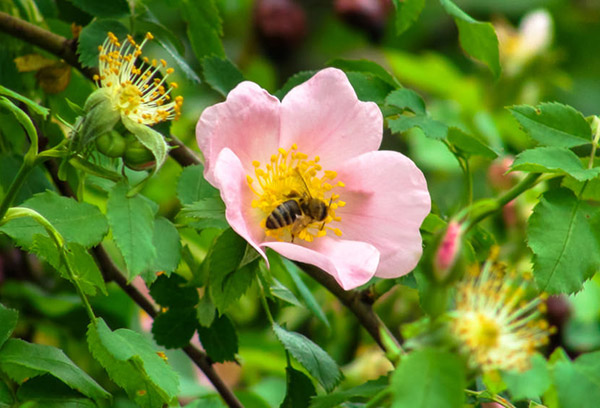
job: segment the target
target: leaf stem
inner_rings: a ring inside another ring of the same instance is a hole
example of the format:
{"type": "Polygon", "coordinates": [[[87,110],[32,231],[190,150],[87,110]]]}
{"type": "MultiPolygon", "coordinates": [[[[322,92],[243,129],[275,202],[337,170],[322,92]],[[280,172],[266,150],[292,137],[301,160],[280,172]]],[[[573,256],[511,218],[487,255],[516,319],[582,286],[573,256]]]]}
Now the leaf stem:
{"type": "Polygon", "coordinates": [[[272,326],[275,322],[272,315],[265,295],[265,291],[261,281],[260,280],[260,279],[257,274],[257,283],[260,289],[260,297],[261,303],[264,309],[268,319],[272,326]]]}
{"type": "Polygon", "coordinates": [[[475,203],[470,207],[474,213],[478,204],[485,204],[482,208],[480,212],[473,216],[473,218],[465,222],[465,234],[469,231],[478,223],[484,219],[500,210],[503,207],[521,194],[529,189],[536,184],[541,173],[530,173],[514,187],[494,200],[486,200],[485,202],[475,203]]]}
{"type": "Polygon", "coordinates": [[[363,406],[366,408],[374,408],[383,406],[385,405],[381,403],[392,395],[392,390],[390,388],[386,388],[384,389],[378,393],[370,400],[363,406]]]}

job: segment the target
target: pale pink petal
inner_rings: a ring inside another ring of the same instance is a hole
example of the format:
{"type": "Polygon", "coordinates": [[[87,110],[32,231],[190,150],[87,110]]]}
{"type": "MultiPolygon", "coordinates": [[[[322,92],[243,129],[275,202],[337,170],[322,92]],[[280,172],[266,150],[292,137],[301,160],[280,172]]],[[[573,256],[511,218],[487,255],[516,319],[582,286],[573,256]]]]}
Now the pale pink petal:
{"type": "Polygon", "coordinates": [[[276,150],[279,146],[280,101],[252,82],[242,82],[228,94],[226,101],[209,107],[204,110],[196,126],[196,136],[198,145],[205,158],[205,176],[208,181],[214,184],[214,170],[215,162],[219,154],[224,147],[231,149],[240,160],[245,169],[246,174],[254,174],[252,161],[257,160],[264,164],[276,150]]]}
{"type": "Polygon", "coordinates": [[[238,157],[229,149],[225,148],[221,152],[216,160],[214,171],[214,175],[216,183],[216,187],[220,190],[221,196],[226,206],[226,218],[233,230],[247,241],[253,247],[267,260],[265,253],[259,245],[265,238],[264,230],[260,226],[262,214],[251,206],[253,198],[253,194],[246,182],[246,173],[238,157]]]}
{"type": "Polygon", "coordinates": [[[289,259],[317,266],[334,277],[344,290],[350,290],[368,282],[374,276],[379,260],[379,254],[376,248],[368,243],[355,241],[341,240],[328,237],[323,237],[306,246],[284,242],[267,242],[262,244],[263,247],[269,247],[289,259]]]}
{"type": "Polygon", "coordinates": [[[320,71],[307,81],[291,90],[284,98],[281,104],[281,133],[280,146],[287,149],[295,142],[299,151],[308,154],[311,158],[318,154],[322,160],[323,165],[329,169],[334,168],[343,161],[366,152],[377,150],[382,142],[383,121],[381,112],[375,103],[359,101],[354,90],[343,72],[333,67],[320,71]]]}
{"type": "Polygon", "coordinates": [[[343,233],[342,238],[370,243],[376,247],[380,253],[380,261],[376,276],[384,278],[398,277],[412,271],[417,264],[422,253],[422,243],[419,229],[423,220],[430,211],[430,199],[424,175],[409,158],[397,152],[387,151],[377,151],[364,154],[348,161],[337,169],[339,179],[345,183],[345,187],[336,190],[347,204],[335,211],[343,219],[337,224],[343,233]]]}

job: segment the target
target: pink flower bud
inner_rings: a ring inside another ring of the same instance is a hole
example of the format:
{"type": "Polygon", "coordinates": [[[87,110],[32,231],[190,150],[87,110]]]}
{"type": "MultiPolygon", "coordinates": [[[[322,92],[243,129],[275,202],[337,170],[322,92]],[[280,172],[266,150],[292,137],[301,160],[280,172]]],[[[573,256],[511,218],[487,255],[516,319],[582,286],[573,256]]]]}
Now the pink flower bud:
{"type": "Polygon", "coordinates": [[[256,3],[254,16],[256,29],[262,42],[266,52],[272,57],[277,59],[285,57],[303,41],[306,36],[307,32],[306,14],[303,8],[292,0],[258,0],[256,3]]]}
{"type": "Polygon", "coordinates": [[[488,179],[490,184],[494,189],[501,190],[507,190],[516,184],[517,180],[515,172],[506,174],[515,159],[511,156],[507,156],[493,161],[490,166],[488,172],[488,179]]]}
{"type": "Polygon", "coordinates": [[[387,17],[392,8],[392,4],[390,0],[335,0],[335,10],[338,16],[351,25],[368,33],[374,41],[379,40],[383,34],[387,17]]]}
{"type": "Polygon", "coordinates": [[[446,232],[436,252],[434,263],[434,272],[436,277],[441,281],[447,277],[455,262],[460,248],[460,243],[462,236],[462,227],[460,223],[456,221],[451,221],[448,225],[446,232]]]}

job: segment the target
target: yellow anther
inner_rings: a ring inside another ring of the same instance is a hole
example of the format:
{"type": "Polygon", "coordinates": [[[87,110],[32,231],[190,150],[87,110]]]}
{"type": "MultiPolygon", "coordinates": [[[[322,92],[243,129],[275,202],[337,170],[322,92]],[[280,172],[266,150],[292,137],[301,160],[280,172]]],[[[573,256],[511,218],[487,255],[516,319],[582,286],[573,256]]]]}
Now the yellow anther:
{"type": "Polygon", "coordinates": [[[155,37],[151,34],[153,33],[147,32],[145,38],[149,40],[153,40],[154,38],[155,37]]]}
{"type": "Polygon", "coordinates": [[[175,70],[173,69],[175,68],[168,68],[166,71],[166,72],[168,75],[173,74],[175,70]]]}

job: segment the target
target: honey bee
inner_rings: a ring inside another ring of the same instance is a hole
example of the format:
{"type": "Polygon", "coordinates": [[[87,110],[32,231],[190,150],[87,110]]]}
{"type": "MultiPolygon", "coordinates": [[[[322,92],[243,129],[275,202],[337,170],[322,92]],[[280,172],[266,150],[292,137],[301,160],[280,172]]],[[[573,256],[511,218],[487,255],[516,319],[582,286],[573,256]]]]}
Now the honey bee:
{"type": "MultiPolygon", "coordinates": [[[[298,170],[296,170],[305,187],[305,191],[301,193],[293,191],[286,196],[291,199],[285,201],[276,207],[269,215],[266,220],[266,228],[271,230],[282,228],[291,225],[291,230],[292,242],[297,235],[305,228],[313,222],[319,222],[325,220],[329,212],[329,205],[322,200],[312,197],[310,191],[306,182],[298,170]]],[[[321,229],[323,228],[325,223],[323,222],[321,229]]]]}

